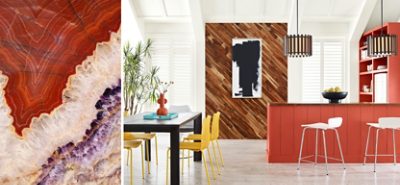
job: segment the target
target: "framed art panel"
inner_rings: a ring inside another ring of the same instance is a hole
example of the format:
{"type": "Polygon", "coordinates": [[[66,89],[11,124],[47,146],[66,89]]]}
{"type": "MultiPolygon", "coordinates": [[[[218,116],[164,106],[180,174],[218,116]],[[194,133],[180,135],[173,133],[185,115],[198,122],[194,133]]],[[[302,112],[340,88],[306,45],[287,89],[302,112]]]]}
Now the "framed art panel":
{"type": "Polygon", "coordinates": [[[261,98],[262,92],[262,53],[262,43],[261,39],[237,38],[232,39],[232,98],[261,98]]]}

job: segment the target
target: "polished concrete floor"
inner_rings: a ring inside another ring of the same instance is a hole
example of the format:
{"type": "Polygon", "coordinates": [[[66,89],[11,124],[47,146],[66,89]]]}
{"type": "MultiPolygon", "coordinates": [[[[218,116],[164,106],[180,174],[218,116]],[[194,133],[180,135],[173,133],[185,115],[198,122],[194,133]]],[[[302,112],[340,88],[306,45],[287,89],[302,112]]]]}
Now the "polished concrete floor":
{"type": "MultiPolygon", "coordinates": [[[[302,169],[300,172],[296,170],[296,164],[269,164],[265,162],[265,149],[266,145],[264,140],[221,140],[220,144],[224,155],[225,165],[221,171],[221,175],[217,175],[217,180],[212,180],[210,184],[221,185],[287,185],[291,184],[298,185],[306,185],[313,184],[317,185],[324,184],[338,185],[336,184],[357,185],[379,184],[386,185],[396,185],[400,184],[400,165],[396,166],[392,164],[379,164],[377,174],[372,172],[373,167],[370,163],[365,166],[361,164],[347,164],[345,172],[339,164],[329,164],[330,176],[325,175],[324,165],[319,163],[316,167],[312,164],[302,164],[302,169]]],[[[139,185],[143,184],[150,185],[165,185],[166,149],[169,145],[169,135],[159,134],[159,165],[155,166],[155,160],[151,164],[151,174],[146,174],[143,181],[141,177],[140,150],[136,149],[134,156],[134,184],[139,185]]],[[[185,160],[185,168],[183,176],[181,176],[181,184],[186,185],[203,185],[207,184],[205,172],[201,163],[191,163],[189,169],[185,160]]],[[[126,157],[124,157],[124,184],[129,185],[129,170],[126,164],[126,157]]]]}

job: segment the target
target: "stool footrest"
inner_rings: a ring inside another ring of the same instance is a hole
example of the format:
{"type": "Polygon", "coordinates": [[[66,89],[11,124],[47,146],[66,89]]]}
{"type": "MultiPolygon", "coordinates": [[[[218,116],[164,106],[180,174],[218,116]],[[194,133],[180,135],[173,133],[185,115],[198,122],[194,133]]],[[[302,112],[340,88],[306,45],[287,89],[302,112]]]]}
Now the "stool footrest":
{"type": "MultiPolygon", "coordinates": [[[[342,159],[331,157],[327,156],[327,159],[338,161],[342,161],[342,159]]],[[[315,157],[315,155],[308,155],[310,156],[303,157],[299,160],[303,161],[307,161],[308,160],[303,160],[311,157],[315,157]]],[[[325,158],[325,156],[323,155],[317,155],[317,157],[325,158]]]]}

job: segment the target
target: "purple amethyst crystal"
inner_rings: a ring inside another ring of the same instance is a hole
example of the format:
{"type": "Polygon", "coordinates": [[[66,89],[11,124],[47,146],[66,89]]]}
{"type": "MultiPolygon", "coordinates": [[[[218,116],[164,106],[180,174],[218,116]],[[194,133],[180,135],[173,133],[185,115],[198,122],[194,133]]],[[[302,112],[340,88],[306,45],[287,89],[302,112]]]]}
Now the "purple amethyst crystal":
{"type": "Polygon", "coordinates": [[[63,146],[57,148],[53,155],[47,159],[47,164],[42,164],[42,173],[37,184],[43,185],[52,184],[57,184],[58,180],[62,178],[68,169],[69,164],[80,164],[95,159],[96,155],[102,155],[102,152],[106,150],[106,146],[104,142],[108,141],[113,136],[112,132],[119,132],[120,124],[120,108],[121,102],[120,93],[121,89],[119,84],[111,88],[107,88],[94,106],[98,111],[94,120],[90,124],[90,129],[86,129],[84,139],[80,142],[75,144],[71,141],[63,146]]]}

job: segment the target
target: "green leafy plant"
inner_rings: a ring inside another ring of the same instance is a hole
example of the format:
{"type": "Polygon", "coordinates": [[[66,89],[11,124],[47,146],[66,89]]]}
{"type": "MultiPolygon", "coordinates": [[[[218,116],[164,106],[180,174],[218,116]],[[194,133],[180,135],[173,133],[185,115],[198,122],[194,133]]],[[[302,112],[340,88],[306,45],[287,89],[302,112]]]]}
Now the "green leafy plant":
{"type": "Polygon", "coordinates": [[[149,38],[145,43],[138,42],[135,48],[132,47],[129,42],[125,44],[123,49],[124,61],[123,69],[124,75],[124,82],[123,97],[125,105],[124,110],[128,115],[136,114],[140,112],[144,104],[148,102],[155,103],[158,97],[157,90],[160,84],[160,80],[157,75],[159,70],[158,67],[153,66],[148,70],[145,69],[145,63],[146,59],[151,59],[151,50],[152,42],[149,38]]]}

